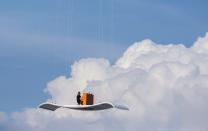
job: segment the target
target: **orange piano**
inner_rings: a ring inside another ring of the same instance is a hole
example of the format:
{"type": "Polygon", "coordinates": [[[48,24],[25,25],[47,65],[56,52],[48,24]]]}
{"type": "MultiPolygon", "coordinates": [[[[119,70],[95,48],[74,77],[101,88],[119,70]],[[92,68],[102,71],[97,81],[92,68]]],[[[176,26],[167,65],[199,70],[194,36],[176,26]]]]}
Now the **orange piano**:
{"type": "Polygon", "coordinates": [[[90,93],[83,93],[82,97],[81,98],[82,103],[80,104],[85,105],[93,105],[94,97],[94,95],[90,93]]]}

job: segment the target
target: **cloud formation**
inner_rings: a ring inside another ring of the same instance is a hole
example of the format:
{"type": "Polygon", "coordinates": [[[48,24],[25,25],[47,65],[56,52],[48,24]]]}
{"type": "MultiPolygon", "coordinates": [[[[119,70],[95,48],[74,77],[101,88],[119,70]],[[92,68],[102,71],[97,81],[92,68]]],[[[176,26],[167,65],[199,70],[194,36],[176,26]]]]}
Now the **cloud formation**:
{"type": "Polygon", "coordinates": [[[140,42],[136,42],[125,51],[122,57],[118,59],[116,63],[112,65],[107,59],[99,58],[89,58],[76,61],[71,67],[71,77],[60,76],[48,83],[47,88],[44,90],[53,97],[48,100],[61,104],[76,104],[75,98],[77,91],[81,90],[85,91],[87,90],[95,94],[95,102],[110,101],[116,103],[126,103],[129,107],[131,111],[123,111],[114,109],[110,110],[95,112],[86,112],[63,109],[60,109],[54,112],[50,112],[43,110],[34,108],[25,110],[21,112],[15,112],[9,115],[0,112],[0,130],[21,131],[44,131],[49,130],[53,131],[60,130],[97,130],[101,131],[108,130],[133,130],[150,131],[154,130],[159,131],[207,131],[208,127],[207,123],[208,119],[208,57],[208,33],[203,37],[198,38],[192,47],[188,48],[180,44],[176,45],[172,44],[165,45],[157,44],[150,40],[144,40],[140,42]]]}

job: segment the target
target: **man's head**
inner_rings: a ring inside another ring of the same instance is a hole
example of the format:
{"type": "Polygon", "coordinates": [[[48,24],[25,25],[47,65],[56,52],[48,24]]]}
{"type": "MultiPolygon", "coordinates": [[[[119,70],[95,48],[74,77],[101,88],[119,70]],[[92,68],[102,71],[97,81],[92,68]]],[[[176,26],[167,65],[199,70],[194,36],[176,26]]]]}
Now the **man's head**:
{"type": "Polygon", "coordinates": [[[81,94],[79,90],[78,93],[79,96],[81,94]]]}

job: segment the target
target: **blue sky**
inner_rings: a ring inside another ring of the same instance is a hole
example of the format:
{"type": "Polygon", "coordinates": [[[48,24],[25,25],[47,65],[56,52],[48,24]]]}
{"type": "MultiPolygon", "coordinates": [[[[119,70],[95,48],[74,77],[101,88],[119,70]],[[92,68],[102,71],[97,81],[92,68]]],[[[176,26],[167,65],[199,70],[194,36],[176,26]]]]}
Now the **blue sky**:
{"type": "Polygon", "coordinates": [[[19,110],[26,107],[34,107],[45,100],[50,97],[42,91],[46,88],[46,84],[58,76],[63,75],[70,76],[70,65],[81,58],[94,57],[103,57],[109,59],[112,64],[121,56],[124,50],[134,42],[142,40],[147,38],[151,39],[157,43],[165,44],[174,43],[182,43],[187,47],[191,46],[198,36],[203,36],[208,30],[208,21],[207,6],[208,2],[205,0],[192,1],[184,0],[164,1],[166,0],[91,0],[90,2],[85,0],[34,0],[34,1],[20,0],[16,1],[12,0],[2,1],[0,5],[0,91],[0,111],[9,112],[19,110]]]}

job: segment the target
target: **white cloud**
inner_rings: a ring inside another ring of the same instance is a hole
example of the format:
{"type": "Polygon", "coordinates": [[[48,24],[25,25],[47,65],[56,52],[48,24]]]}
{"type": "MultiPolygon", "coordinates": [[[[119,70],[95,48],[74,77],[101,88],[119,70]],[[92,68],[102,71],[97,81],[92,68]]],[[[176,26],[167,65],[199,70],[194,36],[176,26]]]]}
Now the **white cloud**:
{"type": "Polygon", "coordinates": [[[5,122],[8,118],[7,114],[3,113],[5,112],[0,112],[0,123],[3,122],[5,122]]]}
{"type": "Polygon", "coordinates": [[[131,111],[122,111],[114,109],[98,112],[84,112],[71,110],[61,109],[54,112],[50,112],[38,109],[25,109],[25,111],[13,113],[7,122],[0,122],[7,129],[20,131],[25,130],[29,131],[64,130],[133,130],[150,131],[154,130],[161,131],[194,131],[198,130],[203,131],[207,131],[208,127],[207,123],[208,119],[208,67],[208,57],[207,50],[208,40],[206,36],[197,40],[191,48],[187,48],[182,45],[172,45],[174,44],[164,45],[156,44],[150,40],[146,40],[136,43],[129,47],[122,57],[117,61],[115,65],[111,65],[108,60],[104,59],[87,58],[76,62],[72,65],[72,70],[71,77],[61,76],[50,82],[49,81],[46,91],[53,97],[49,101],[53,101],[62,104],[75,104],[75,98],[77,91],[82,89],[89,90],[94,93],[96,102],[107,101],[111,101],[117,103],[125,103],[129,105],[131,111]]]}
{"type": "Polygon", "coordinates": [[[195,43],[194,44],[192,48],[193,50],[199,53],[207,53],[208,47],[208,31],[205,36],[206,37],[199,37],[195,43]]]}

